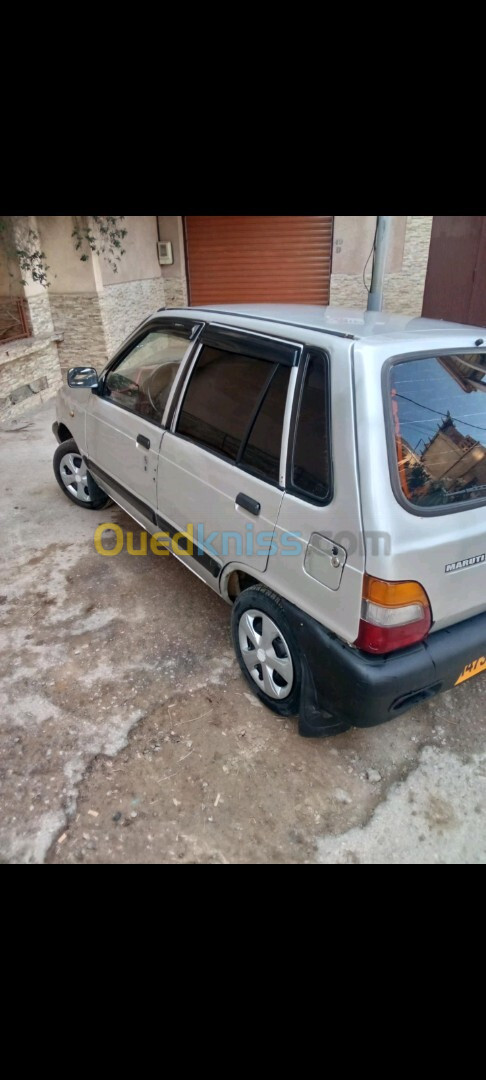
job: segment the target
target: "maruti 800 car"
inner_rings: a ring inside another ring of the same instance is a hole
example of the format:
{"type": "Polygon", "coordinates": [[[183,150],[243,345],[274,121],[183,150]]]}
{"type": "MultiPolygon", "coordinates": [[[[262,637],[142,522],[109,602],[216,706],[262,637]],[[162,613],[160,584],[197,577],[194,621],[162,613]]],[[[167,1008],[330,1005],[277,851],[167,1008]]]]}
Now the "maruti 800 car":
{"type": "Polygon", "coordinates": [[[89,367],[72,369],[57,399],[55,474],[63,493],[81,508],[100,509],[112,498],[150,534],[179,538],[172,551],[197,575],[231,605],[234,649],[244,676],[257,697],[280,715],[298,714],[302,735],[328,735],[356,726],[379,724],[486,670],[486,353],[484,328],[384,313],[270,304],[159,310],[141,324],[100,373],[89,367]]]}

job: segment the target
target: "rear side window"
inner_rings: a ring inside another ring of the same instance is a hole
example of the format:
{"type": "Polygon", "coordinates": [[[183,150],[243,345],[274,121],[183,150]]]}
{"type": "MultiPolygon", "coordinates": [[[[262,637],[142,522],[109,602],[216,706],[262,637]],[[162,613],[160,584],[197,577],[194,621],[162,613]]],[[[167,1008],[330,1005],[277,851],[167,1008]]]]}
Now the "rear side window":
{"type": "Polygon", "coordinates": [[[278,483],[283,421],[290,368],[272,361],[204,345],[196,362],[183,403],[176,431],[185,437],[272,482],[278,483]]]}
{"type": "Polygon", "coordinates": [[[327,357],[319,352],[310,352],[307,357],[298,410],[296,430],[291,465],[291,486],[294,491],[316,502],[328,502],[331,496],[330,431],[328,371],[327,357]]]}
{"type": "Polygon", "coordinates": [[[486,354],[461,354],[396,362],[391,368],[390,391],[394,443],[401,493],[413,507],[439,510],[466,506],[486,499],[486,354]]]}
{"type": "Polygon", "coordinates": [[[177,430],[180,434],[235,461],[263,391],[276,366],[268,361],[211,348],[205,344],[197,360],[182,407],[177,430]]]}

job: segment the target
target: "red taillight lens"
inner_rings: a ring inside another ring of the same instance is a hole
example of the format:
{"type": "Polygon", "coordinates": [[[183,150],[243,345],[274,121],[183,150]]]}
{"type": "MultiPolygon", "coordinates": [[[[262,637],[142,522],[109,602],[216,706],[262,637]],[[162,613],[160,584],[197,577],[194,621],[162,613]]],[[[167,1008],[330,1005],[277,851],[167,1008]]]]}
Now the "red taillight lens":
{"type": "Polygon", "coordinates": [[[355,643],[357,648],[371,653],[384,654],[421,641],[427,636],[432,622],[430,605],[426,592],[418,582],[388,582],[365,575],[363,583],[362,611],[358,637],[355,643]]]}

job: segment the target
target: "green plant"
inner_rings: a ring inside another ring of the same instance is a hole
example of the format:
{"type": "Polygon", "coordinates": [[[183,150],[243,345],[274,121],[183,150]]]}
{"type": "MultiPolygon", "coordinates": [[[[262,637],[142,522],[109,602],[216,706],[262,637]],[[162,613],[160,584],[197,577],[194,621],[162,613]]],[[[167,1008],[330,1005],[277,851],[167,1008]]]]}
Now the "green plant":
{"type": "MultiPolygon", "coordinates": [[[[37,232],[32,228],[27,218],[0,217],[0,250],[5,256],[8,264],[13,260],[21,274],[21,284],[27,284],[26,276],[30,276],[31,280],[45,287],[49,287],[48,273],[50,269],[37,232]]],[[[80,261],[87,262],[90,251],[105,259],[115,274],[118,270],[118,264],[125,252],[122,242],[127,234],[127,230],[121,223],[125,220],[123,216],[73,217],[74,228],[71,235],[74,241],[75,250],[80,252],[80,261]]],[[[9,276],[13,278],[15,274],[9,269],[9,276]]]]}
{"type": "MultiPolygon", "coordinates": [[[[27,219],[0,218],[0,242],[7,259],[7,263],[14,259],[16,260],[21,276],[20,280],[23,285],[28,284],[24,275],[29,275],[33,281],[45,287],[49,286],[48,275],[49,267],[47,263],[45,253],[41,248],[39,236],[30,226],[27,219]]],[[[9,276],[14,278],[13,272],[9,270],[9,276]]]]}
{"type": "Polygon", "coordinates": [[[118,272],[117,264],[125,253],[122,242],[128,232],[121,224],[124,220],[124,216],[93,216],[85,219],[76,218],[72,236],[75,241],[75,249],[83,252],[80,256],[81,261],[88,261],[89,253],[86,248],[104,258],[114,273],[118,272]]]}

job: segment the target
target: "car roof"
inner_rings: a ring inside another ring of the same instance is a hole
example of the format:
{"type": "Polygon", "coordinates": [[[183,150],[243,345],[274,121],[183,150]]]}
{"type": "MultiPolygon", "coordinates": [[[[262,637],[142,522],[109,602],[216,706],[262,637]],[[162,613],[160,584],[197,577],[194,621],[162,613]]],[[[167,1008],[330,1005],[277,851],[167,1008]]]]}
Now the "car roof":
{"type": "MultiPolygon", "coordinates": [[[[401,340],[441,332],[460,331],[464,336],[470,338],[472,330],[477,336],[486,334],[486,327],[473,327],[444,320],[419,317],[414,318],[409,315],[326,306],[270,303],[234,304],[206,305],[177,310],[194,317],[198,311],[205,315],[231,316],[237,325],[238,317],[255,322],[255,330],[259,321],[302,327],[356,340],[365,339],[379,339],[392,336],[401,340]]],[[[176,312],[171,308],[171,314],[176,312]]]]}

